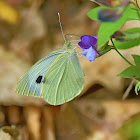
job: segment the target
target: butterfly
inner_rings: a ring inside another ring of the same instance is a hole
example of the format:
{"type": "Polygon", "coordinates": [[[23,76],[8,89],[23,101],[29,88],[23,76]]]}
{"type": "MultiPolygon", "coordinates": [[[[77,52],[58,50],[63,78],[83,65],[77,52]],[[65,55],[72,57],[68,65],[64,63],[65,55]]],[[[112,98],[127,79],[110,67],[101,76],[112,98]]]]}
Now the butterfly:
{"type": "Polygon", "coordinates": [[[62,104],[71,100],[80,94],[83,88],[84,84],[84,74],[77,56],[77,53],[74,48],[70,41],[65,41],[63,48],[59,49],[56,50],[44,57],[31,67],[19,81],[16,88],[16,93],[23,95],[39,97],[44,98],[46,102],[47,102],[52,105],[58,105],[62,104]]]}

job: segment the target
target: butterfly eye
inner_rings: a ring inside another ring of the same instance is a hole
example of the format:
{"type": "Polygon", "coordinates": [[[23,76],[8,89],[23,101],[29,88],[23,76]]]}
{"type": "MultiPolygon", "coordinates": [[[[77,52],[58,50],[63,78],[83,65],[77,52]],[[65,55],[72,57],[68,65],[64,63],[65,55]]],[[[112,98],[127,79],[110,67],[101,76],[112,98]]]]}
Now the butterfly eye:
{"type": "Polygon", "coordinates": [[[41,83],[43,76],[39,76],[36,80],[36,83],[41,83]]]}

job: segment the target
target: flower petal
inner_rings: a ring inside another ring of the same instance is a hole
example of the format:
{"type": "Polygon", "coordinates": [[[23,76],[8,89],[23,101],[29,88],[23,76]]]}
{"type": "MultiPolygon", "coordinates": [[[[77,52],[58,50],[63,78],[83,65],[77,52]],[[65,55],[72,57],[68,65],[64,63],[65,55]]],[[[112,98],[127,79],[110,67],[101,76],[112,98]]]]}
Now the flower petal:
{"type": "Polygon", "coordinates": [[[83,36],[81,36],[81,42],[83,42],[87,46],[88,46],[88,48],[91,47],[91,44],[93,45],[96,45],[97,44],[97,36],[91,36],[91,35],[83,35],[83,36]],[[89,42],[91,42],[89,43],[89,42]],[[92,43],[90,44],[90,43],[92,43]]]}
{"type": "Polygon", "coordinates": [[[88,49],[84,49],[81,53],[81,55],[85,55],[85,57],[88,51],[88,49]]]}
{"type": "Polygon", "coordinates": [[[84,43],[80,42],[77,44],[83,49],[88,49],[88,48],[84,43]]]}
{"type": "Polygon", "coordinates": [[[89,34],[89,38],[92,45],[96,45],[97,44],[97,40],[98,40],[97,36],[90,36],[89,34]]]}
{"type": "Polygon", "coordinates": [[[90,40],[88,36],[89,35],[83,35],[85,36],[81,36],[81,42],[86,45],[87,48],[90,48],[91,47],[90,40]]]}
{"type": "Polygon", "coordinates": [[[88,48],[90,49],[86,49],[81,52],[81,54],[86,56],[86,58],[90,61],[94,61],[96,57],[96,53],[92,47],[88,48]]]}
{"type": "Polygon", "coordinates": [[[99,50],[98,52],[96,48],[98,47],[91,44],[93,50],[100,56],[102,55],[99,53],[99,50]]]}
{"type": "Polygon", "coordinates": [[[96,54],[92,47],[90,47],[87,52],[86,57],[89,61],[94,61],[96,57],[96,54]]]}

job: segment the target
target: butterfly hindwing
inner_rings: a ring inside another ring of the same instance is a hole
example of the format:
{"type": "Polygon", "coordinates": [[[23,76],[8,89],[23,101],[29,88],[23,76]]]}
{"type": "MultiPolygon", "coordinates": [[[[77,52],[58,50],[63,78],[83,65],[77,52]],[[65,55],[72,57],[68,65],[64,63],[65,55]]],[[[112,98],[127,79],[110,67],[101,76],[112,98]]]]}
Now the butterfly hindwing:
{"type": "Polygon", "coordinates": [[[84,82],[84,74],[81,67],[78,59],[75,53],[64,53],[60,55],[52,66],[51,66],[46,75],[44,81],[42,88],[43,88],[42,95],[43,93],[43,97],[49,104],[56,105],[62,104],[71,100],[75,97],[79,95],[83,88],[84,82]]]}
{"type": "Polygon", "coordinates": [[[27,95],[33,96],[42,97],[42,86],[44,79],[45,76],[48,70],[52,64],[63,51],[59,50],[61,51],[57,51],[53,52],[44,58],[39,61],[34,65],[33,66],[20,80],[18,83],[16,90],[17,93],[22,95],[26,95],[29,96],[27,95]]]}

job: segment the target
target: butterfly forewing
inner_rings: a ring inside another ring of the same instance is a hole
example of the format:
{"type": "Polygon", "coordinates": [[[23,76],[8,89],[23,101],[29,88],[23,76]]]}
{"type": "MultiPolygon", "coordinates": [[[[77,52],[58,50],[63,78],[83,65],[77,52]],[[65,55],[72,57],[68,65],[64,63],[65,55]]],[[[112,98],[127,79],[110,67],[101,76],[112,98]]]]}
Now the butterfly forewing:
{"type": "Polygon", "coordinates": [[[61,50],[57,50],[59,51],[56,51],[50,54],[36,63],[20,80],[17,85],[16,91],[18,94],[34,96],[42,97],[42,84],[45,76],[48,70],[52,64],[56,59],[63,51],[61,50]]]}
{"type": "Polygon", "coordinates": [[[62,104],[71,100],[80,94],[83,88],[84,82],[84,74],[81,67],[78,59],[75,53],[71,53],[67,52],[69,53],[64,53],[60,55],[59,56],[55,61],[53,65],[51,66],[46,75],[44,81],[42,88],[43,88],[42,95],[43,93],[43,97],[49,104],[56,105],[62,104]]]}

